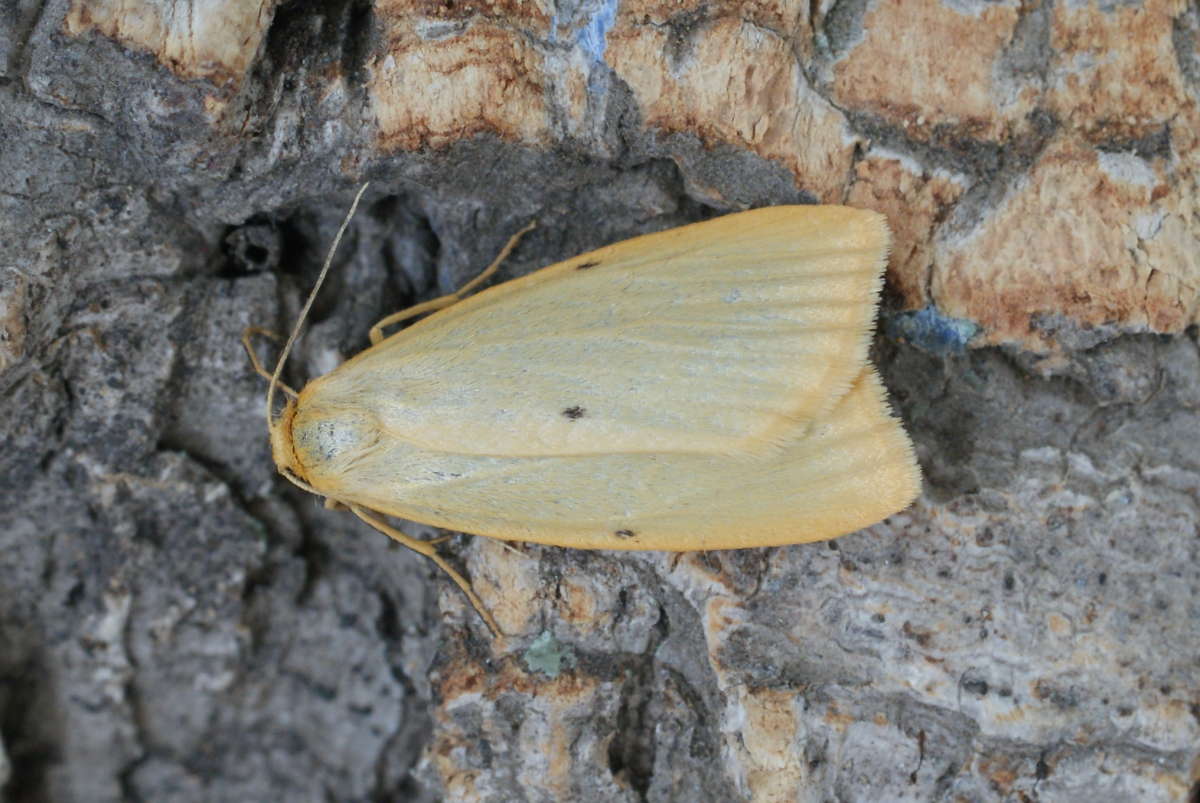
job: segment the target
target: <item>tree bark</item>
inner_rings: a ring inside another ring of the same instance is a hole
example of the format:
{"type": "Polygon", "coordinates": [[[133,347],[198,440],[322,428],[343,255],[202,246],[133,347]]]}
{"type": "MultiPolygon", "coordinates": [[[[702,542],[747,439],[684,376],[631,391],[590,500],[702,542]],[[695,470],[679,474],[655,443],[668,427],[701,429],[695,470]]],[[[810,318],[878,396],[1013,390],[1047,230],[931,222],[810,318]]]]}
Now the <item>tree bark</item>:
{"type": "Polygon", "coordinates": [[[0,20],[0,399],[0,794],[13,801],[202,800],[1182,800],[1193,787],[1200,750],[1200,355],[1195,326],[1200,308],[1200,13],[1194,3],[870,3],[444,2],[329,0],[322,3],[20,0],[0,20]],[[447,547],[506,630],[494,641],[456,589],[426,563],[277,477],[265,435],[262,381],[251,372],[238,340],[247,325],[288,330],[357,185],[373,181],[287,375],[297,386],[365,347],[369,325],[389,312],[461,287],[529,220],[539,224],[501,269],[505,279],[610,242],[751,206],[812,201],[877,208],[896,233],[874,358],[916,443],[926,485],[915,506],[869,529],[824,544],[695,554],[584,552],[457,536],[447,547]]]}

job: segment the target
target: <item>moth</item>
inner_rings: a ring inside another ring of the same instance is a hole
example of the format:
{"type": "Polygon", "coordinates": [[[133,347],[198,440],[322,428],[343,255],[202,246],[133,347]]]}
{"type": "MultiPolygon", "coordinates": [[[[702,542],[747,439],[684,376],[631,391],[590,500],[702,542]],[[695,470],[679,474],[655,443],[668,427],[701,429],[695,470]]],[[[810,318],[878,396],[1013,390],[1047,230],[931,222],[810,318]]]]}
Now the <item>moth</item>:
{"type": "Polygon", "coordinates": [[[866,527],[908,506],[920,491],[920,474],[909,437],[891,411],[868,353],[890,238],[884,218],[875,212],[839,206],[778,206],[747,211],[619,242],[474,293],[514,248],[519,233],[481,275],[457,292],[388,317],[371,330],[371,347],[295,392],[278,379],[296,334],[294,330],[272,375],[264,370],[245,339],[258,372],[271,378],[266,414],[274,461],[281,474],[300,487],[347,508],[368,524],[435,561],[460,586],[494,632],[497,626],[467,582],[428,542],[410,537],[383,519],[393,517],[500,539],[587,549],[687,551],[772,546],[828,539],[866,527]],[[385,338],[383,328],[426,313],[421,320],[385,338]],[[277,386],[290,397],[280,411],[272,398],[277,386]]]}

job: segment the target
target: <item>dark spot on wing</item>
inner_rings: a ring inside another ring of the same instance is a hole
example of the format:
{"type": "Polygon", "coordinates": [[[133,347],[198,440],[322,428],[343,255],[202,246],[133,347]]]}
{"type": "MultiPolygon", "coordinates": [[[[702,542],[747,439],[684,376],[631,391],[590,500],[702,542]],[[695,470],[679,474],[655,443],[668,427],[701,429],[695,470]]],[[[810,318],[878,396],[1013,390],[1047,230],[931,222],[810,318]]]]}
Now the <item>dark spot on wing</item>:
{"type": "Polygon", "coordinates": [[[576,420],[583,417],[586,413],[586,409],[580,406],[572,406],[561,411],[561,415],[570,420],[576,420]]]}
{"type": "Polygon", "coordinates": [[[619,538],[624,539],[630,538],[636,535],[635,531],[628,529],[621,529],[614,532],[614,535],[619,538]]]}
{"type": "Polygon", "coordinates": [[[601,264],[598,260],[590,260],[579,264],[575,266],[575,270],[585,270],[597,266],[601,264]]]}

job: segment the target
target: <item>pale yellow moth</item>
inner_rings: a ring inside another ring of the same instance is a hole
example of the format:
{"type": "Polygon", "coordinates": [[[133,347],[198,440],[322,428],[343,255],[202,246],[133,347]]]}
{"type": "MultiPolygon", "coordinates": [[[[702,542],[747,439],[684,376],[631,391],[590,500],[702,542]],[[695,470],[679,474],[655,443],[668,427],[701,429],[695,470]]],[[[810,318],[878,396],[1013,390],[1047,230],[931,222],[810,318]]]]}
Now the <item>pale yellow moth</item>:
{"type": "MultiPolygon", "coordinates": [[[[494,270],[515,244],[515,237],[487,271],[460,291],[387,318],[371,331],[373,346],[294,393],[278,415],[268,390],[267,414],[274,460],[280,472],[295,484],[343,505],[377,529],[436,561],[462,588],[494,631],[496,625],[463,578],[438,555],[432,543],[411,538],[380,519],[381,514],[489,537],[586,549],[685,551],[770,546],[829,539],[868,526],[907,506],[919,492],[920,478],[911,443],[889,408],[868,351],[889,243],[888,227],[878,213],[838,206],[783,206],[758,209],[634,238],[578,256],[463,298],[494,270]],[[441,310],[384,339],[380,328],[436,308],[441,310]]],[[[275,388],[291,339],[271,379],[275,388]]]]}

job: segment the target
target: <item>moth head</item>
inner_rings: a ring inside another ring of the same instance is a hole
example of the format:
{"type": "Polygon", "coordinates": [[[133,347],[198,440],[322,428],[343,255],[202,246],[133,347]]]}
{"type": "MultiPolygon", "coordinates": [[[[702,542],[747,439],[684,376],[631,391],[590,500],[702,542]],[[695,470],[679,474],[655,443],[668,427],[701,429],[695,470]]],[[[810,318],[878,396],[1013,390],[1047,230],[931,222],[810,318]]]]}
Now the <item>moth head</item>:
{"type": "Polygon", "coordinates": [[[286,477],[299,479],[306,482],[306,476],[296,456],[293,440],[293,424],[297,408],[296,400],[290,398],[279,415],[271,421],[269,426],[272,455],[278,471],[286,477]]]}
{"type": "Polygon", "coordinates": [[[297,452],[295,437],[295,423],[301,396],[281,381],[283,367],[332,264],[333,257],[365,191],[369,185],[369,181],[361,186],[333,241],[321,270],[293,329],[280,353],[273,373],[267,372],[261,365],[250,341],[251,335],[257,332],[275,338],[273,334],[255,327],[248,327],[243,334],[243,343],[257,372],[269,380],[265,401],[265,409],[274,460],[280,473],[299,486],[314,493],[322,493],[309,482],[309,472],[304,470],[303,462],[297,452]],[[289,398],[283,411],[277,415],[273,414],[276,389],[281,389],[289,398]]]}

